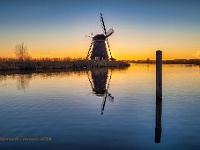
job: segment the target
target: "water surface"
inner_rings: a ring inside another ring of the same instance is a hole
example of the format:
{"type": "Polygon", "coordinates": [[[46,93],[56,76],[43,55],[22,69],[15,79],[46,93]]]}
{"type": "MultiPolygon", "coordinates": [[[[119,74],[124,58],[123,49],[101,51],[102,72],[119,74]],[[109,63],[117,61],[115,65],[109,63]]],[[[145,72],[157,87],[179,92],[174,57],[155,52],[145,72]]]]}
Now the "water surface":
{"type": "Polygon", "coordinates": [[[155,82],[155,65],[137,64],[132,64],[130,68],[118,70],[103,69],[86,71],[62,72],[9,74],[0,75],[0,139],[0,149],[7,149],[81,149],[137,149],[141,150],[152,149],[200,149],[200,125],[200,89],[200,67],[189,65],[163,65],[163,98],[161,103],[156,103],[155,82]],[[155,134],[156,120],[162,128],[160,134],[160,142],[155,143],[155,134]],[[34,138],[47,139],[47,141],[42,140],[34,141],[27,140],[7,141],[2,138],[18,138],[34,138]]]}

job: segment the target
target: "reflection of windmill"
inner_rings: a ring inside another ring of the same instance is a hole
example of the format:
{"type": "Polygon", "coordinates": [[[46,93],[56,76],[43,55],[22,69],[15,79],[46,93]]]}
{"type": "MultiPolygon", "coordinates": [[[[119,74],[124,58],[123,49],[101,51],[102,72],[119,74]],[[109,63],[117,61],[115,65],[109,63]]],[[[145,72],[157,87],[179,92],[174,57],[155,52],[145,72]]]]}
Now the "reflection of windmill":
{"type": "Polygon", "coordinates": [[[90,78],[88,74],[88,78],[92,88],[94,94],[98,96],[103,97],[103,99],[101,109],[101,113],[103,116],[103,111],[107,100],[111,101],[112,102],[114,101],[114,97],[108,92],[111,78],[112,74],[112,71],[108,81],[107,83],[108,72],[108,69],[106,68],[102,68],[104,69],[95,69],[91,70],[91,74],[92,80],[90,78]]]}
{"type": "Polygon", "coordinates": [[[93,59],[97,60],[101,60],[103,59],[108,60],[108,53],[106,48],[106,44],[107,42],[107,45],[109,52],[111,60],[114,60],[114,58],[113,58],[110,50],[110,46],[108,41],[108,37],[114,33],[114,30],[112,28],[107,31],[106,30],[105,24],[104,23],[102,14],[100,12],[100,20],[103,30],[103,34],[98,34],[93,37],[92,36],[92,41],[86,57],[87,60],[89,56],[91,58],[89,59],[95,60],[93,59]],[[106,43],[105,42],[106,40],[106,43]]]}

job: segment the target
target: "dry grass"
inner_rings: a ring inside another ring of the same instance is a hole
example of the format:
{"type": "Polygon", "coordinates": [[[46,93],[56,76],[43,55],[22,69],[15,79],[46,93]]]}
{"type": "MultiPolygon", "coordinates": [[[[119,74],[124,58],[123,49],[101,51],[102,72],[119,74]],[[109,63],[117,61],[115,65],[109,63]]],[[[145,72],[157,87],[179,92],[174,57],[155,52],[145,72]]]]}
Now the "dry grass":
{"type": "Polygon", "coordinates": [[[76,69],[88,69],[93,68],[112,67],[124,67],[129,66],[129,64],[125,62],[119,61],[96,60],[85,60],[81,58],[76,58],[72,59],[67,57],[67,58],[60,59],[62,58],[48,58],[32,59],[23,61],[23,62],[13,58],[0,58],[0,70],[28,70],[47,69],[70,69],[70,68],[75,70],[76,69]]]}

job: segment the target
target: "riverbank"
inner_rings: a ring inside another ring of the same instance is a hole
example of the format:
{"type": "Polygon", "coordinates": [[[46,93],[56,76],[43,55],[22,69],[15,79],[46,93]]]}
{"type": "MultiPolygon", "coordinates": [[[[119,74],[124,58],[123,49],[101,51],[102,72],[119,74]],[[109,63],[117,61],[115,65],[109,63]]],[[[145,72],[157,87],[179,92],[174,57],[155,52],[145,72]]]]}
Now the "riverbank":
{"type": "Polygon", "coordinates": [[[101,68],[106,67],[111,68],[115,68],[126,67],[130,66],[130,64],[126,62],[120,61],[116,61],[98,60],[82,60],[64,61],[54,61],[48,60],[50,61],[23,61],[25,62],[10,61],[0,62],[0,71],[20,70],[37,70],[62,69],[68,70],[69,69],[73,70],[82,69],[101,68]]]}
{"type": "MultiPolygon", "coordinates": [[[[164,65],[165,64],[187,64],[200,65],[200,59],[176,59],[172,60],[164,60],[162,61],[164,65]]],[[[129,60],[126,62],[133,63],[138,63],[151,64],[155,64],[156,62],[156,60],[129,60]]]]}

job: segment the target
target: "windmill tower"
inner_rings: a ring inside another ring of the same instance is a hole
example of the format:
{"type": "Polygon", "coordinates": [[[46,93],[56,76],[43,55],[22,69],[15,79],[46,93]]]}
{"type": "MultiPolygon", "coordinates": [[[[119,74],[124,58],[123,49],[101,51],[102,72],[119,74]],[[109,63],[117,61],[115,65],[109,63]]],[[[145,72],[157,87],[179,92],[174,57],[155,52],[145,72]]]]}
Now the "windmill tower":
{"type": "Polygon", "coordinates": [[[109,58],[108,53],[109,50],[110,58],[111,60],[115,60],[112,56],[110,49],[110,46],[108,41],[108,37],[112,35],[114,32],[114,30],[112,28],[107,31],[106,30],[105,24],[104,22],[102,13],[100,13],[100,20],[102,28],[103,34],[98,34],[93,37],[92,36],[92,41],[86,57],[87,60],[90,57],[91,60],[108,60],[109,58]],[[107,44],[107,49],[106,46],[106,42],[107,44]],[[108,51],[107,50],[108,47],[108,51]]]}

